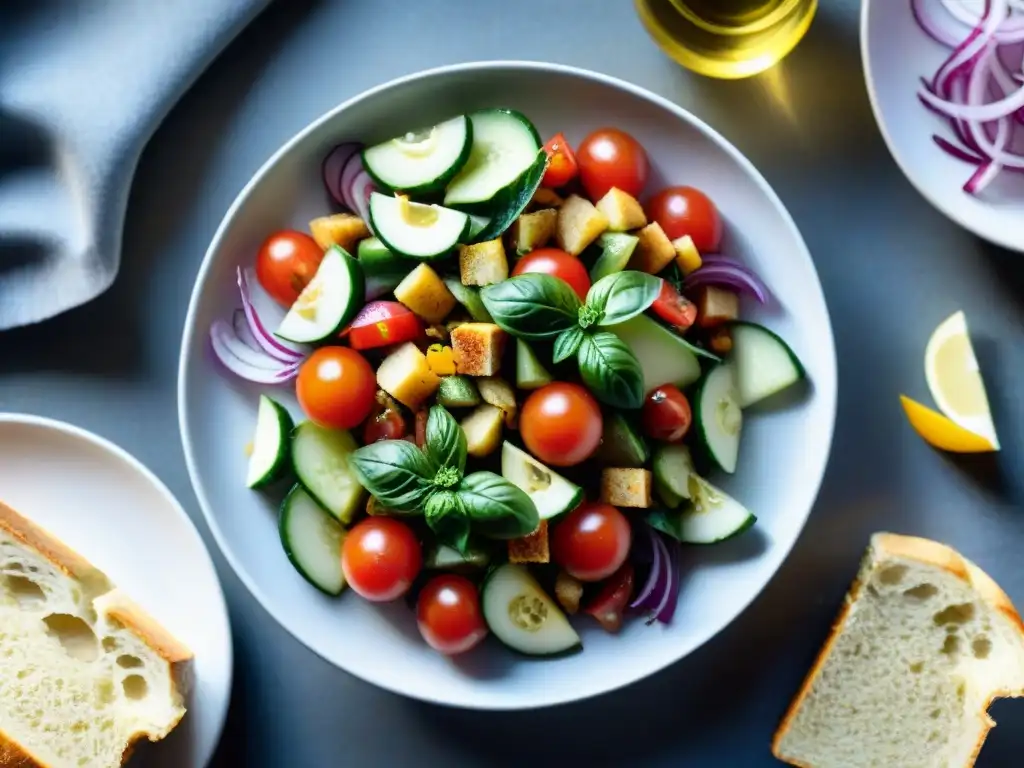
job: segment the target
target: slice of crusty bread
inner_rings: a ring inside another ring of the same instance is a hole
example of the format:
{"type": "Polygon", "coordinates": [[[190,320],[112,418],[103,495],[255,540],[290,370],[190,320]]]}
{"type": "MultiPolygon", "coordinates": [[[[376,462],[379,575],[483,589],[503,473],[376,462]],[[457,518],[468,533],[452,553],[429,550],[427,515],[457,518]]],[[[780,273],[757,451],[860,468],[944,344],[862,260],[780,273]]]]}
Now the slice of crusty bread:
{"type": "Polygon", "coordinates": [[[774,737],[773,752],[780,760],[804,768],[959,768],[972,766],[993,723],[986,710],[995,698],[1024,696],[1024,625],[1006,594],[978,567],[947,546],[925,539],[881,533],[874,535],[859,574],[850,591],[832,633],[774,737]]]}
{"type": "Polygon", "coordinates": [[[108,768],[124,764],[138,739],[160,740],[170,733],[185,713],[183,697],[189,682],[192,654],[114,586],[104,574],[45,531],[0,502],[0,768],[108,768]]]}

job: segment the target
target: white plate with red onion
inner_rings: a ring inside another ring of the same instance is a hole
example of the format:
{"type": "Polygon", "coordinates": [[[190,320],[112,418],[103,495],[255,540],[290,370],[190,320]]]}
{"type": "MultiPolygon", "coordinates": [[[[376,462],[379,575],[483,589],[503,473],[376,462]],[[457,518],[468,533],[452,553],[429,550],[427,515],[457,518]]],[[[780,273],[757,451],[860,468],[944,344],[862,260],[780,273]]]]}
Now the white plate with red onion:
{"type": "Polygon", "coordinates": [[[892,154],[907,177],[932,204],[951,219],[988,241],[1018,251],[1024,251],[1024,0],[865,0],[862,15],[861,43],[868,89],[877,121],[892,154]]]}

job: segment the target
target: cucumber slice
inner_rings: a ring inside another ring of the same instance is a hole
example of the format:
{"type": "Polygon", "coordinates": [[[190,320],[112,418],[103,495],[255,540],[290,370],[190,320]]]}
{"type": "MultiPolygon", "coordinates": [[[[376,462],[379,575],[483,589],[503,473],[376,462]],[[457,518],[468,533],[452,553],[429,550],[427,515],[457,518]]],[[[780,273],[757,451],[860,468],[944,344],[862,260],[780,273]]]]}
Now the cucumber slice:
{"type": "Polygon", "coordinates": [[[689,492],[692,503],[689,508],[681,512],[677,528],[683,543],[708,544],[720,542],[738,535],[752,526],[756,521],[756,517],[732,497],[695,474],[690,474],[689,492]]]}
{"type": "Polygon", "coordinates": [[[299,573],[316,588],[329,595],[335,596],[341,593],[346,583],[341,563],[341,549],[346,533],[342,525],[317,504],[301,485],[295,485],[281,504],[279,519],[279,531],[283,547],[289,560],[299,573]]]}
{"type": "Polygon", "coordinates": [[[446,545],[438,545],[427,551],[424,560],[424,568],[431,570],[442,570],[462,572],[469,572],[487,567],[491,561],[489,552],[481,548],[475,548],[471,545],[464,554],[453,548],[446,545]]]}
{"type": "Polygon", "coordinates": [[[543,590],[527,569],[520,565],[504,564],[493,570],[483,583],[481,594],[482,611],[488,627],[501,642],[510,648],[526,655],[537,656],[551,655],[581,648],[580,638],[558,606],[543,590]]]}
{"type": "Polygon", "coordinates": [[[298,343],[315,343],[335,336],[363,305],[365,294],[365,279],[360,263],[339,246],[335,245],[326,252],[314,276],[287,313],[276,331],[276,335],[286,340],[298,343]]]}
{"type": "Polygon", "coordinates": [[[359,241],[356,257],[362,266],[365,279],[364,299],[370,301],[392,292],[417,264],[393,253],[376,236],[359,241]]]}
{"type": "Polygon", "coordinates": [[[530,390],[537,389],[553,381],[552,376],[542,365],[529,345],[523,339],[517,339],[516,352],[516,385],[518,389],[530,390]]]}
{"type": "Polygon", "coordinates": [[[655,489],[664,504],[673,508],[690,498],[689,485],[690,476],[695,472],[693,461],[689,449],[682,444],[660,444],[654,452],[653,463],[653,472],[655,480],[655,489]]]}
{"type": "Polygon", "coordinates": [[[255,489],[279,480],[288,464],[290,435],[294,425],[291,417],[285,408],[267,396],[261,395],[259,401],[257,420],[248,467],[246,483],[248,488],[255,489]]]}
{"type": "Polygon", "coordinates": [[[510,442],[505,441],[502,448],[501,461],[501,475],[522,490],[530,497],[536,507],[541,520],[552,519],[575,508],[583,499],[583,489],[559,475],[510,442]]]}
{"type": "Polygon", "coordinates": [[[467,244],[471,244],[475,242],[478,235],[486,229],[491,222],[491,217],[487,216],[474,215],[470,215],[470,225],[465,240],[467,244]]]}
{"type": "Polygon", "coordinates": [[[481,399],[476,385],[470,377],[459,375],[449,375],[441,378],[437,392],[438,403],[446,407],[472,407],[480,404],[481,399]]]}
{"type": "Polygon", "coordinates": [[[618,412],[610,412],[604,418],[602,441],[594,457],[600,463],[606,466],[620,468],[643,468],[649,459],[648,447],[639,431],[625,416],[618,412]]]}
{"type": "Polygon", "coordinates": [[[446,206],[470,206],[489,203],[504,192],[533,164],[542,145],[540,137],[531,122],[521,113],[505,109],[491,109],[472,113],[469,117],[472,124],[473,140],[469,160],[448,186],[444,200],[446,206]]]}
{"type": "Polygon", "coordinates": [[[628,263],[638,243],[638,238],[630,234],[606,232],[601,235],[598,242],[603,250],[596,260],[590,271],[591,282],[595,282],[604,277],[625,270],[628,263]]]}
{"type": "Polygon", "coordinates": [[[548,163],[548,157],[545,151],[539,150],[536,154],[534,163],[492,201],[491,208],[491,216],[486,227],[470,239],[472,243],[485,242],[500,237],[511,227],[531,202],[543,179],[548,163]]]}
{"type": "Polygon", "coordinates": [[[477,288],[470,286],[463,285],[459,279],[450,277],[444,279],[444,283],[455,298],[468,312],[473,320],[477,322],[493,322],[493,318],[484,305],[477,288]]]}
{"type": "Polygon", "coordinates": [[[469,224],[469,217],[464,213],[440,206],[414,203],[403,197],[390,197],[374,191],[371,195],[369,206],[370,217],[375,232],[385,246],[397,254],[417,259],[426,260],[441,258],[449,254],[463,238],[469,224]]]}
{"type": "Polygon", "coordinates": [[[701,374],[701,368],[698,359],[680,337],[645,315],[638,316],[607,329],[616,334],[636,356],[642,367],[646,393],[660,385],[670,383],[682,389],[698,380],[701,374]]]}
{"type": "Polygon", "coordinates": [[[364,492],[348,465],[349,456],[358,446],[348,430],[335,430],[322,427],[310,421],[299,423],[293,433],[292,444],[292,461],[295,473],[300,483],[318,503],[344,524],[350,523],[356,513],[362,506],[364,492]]]}
{"type": "Polygon", "coordinates": [[[748,322],[734,322],[729,325],[733,341],[731,362],[735,369],[737,400],[741,408],[745,408],[782,391],[805,378],[805,370],[792,349],[776,334],[763,326],[748,322]]]}
{"type": "Polygon", "coordinates": [[[364,150],[362,154],[363,166],[374,181],[384,189],[416,193],[427,192],[445,186],[465,164],[469,157],[472,144],[472,124],[464,114],[424,130],[413,131],[364,150]]]}
{"type": "Polygon", "coordinates": [[[743,420],[742,411],[737,400],[735,377],[732,364],[719,364],[710,370],[701,384],[696,395],[695,420],[699,439],[710,457],[721,469],[730,474],[735,472],[743,420]]]}

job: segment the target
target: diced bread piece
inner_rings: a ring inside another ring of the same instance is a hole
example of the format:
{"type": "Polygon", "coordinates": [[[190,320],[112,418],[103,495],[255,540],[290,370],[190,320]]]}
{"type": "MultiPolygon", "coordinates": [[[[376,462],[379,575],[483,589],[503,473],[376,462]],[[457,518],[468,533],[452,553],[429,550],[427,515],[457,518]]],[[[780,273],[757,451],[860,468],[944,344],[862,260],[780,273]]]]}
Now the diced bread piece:
{"type": "Polygon", "coordinates": [[[521,214],[513,225],[510,231],[511,240],[518,254],[523,255],[547,245],[555,233],[558,217],[558,211],[553,208],[546,208],[530,213],[521,214]]]}
{"type": "Polygon", "coordinates": [[[502,434],[503,414],[501,409],[489,404],[481,404],[462,420],[461,425],[467,441],[467,452],[470,456],[483,457],[493,453],[499,446],[502,434]]]}
{"type": "Polygon", "coordinates": [[[472,286],[484,286],[499,282],[508,278],[509,274],[509,267],[501,237],[492,240],[468,246],[460,245],[459,250],[460,279],[463,285],[472,286]]]}
{"type": "Polygon", "coordinates": [[[399,346],[382,361],[377,371],[377,382],[379,387],[408,408],[414,410],[437,390],[441,380],[431,369],[423,352],[412,342],[406,342],[399,346]]]}
{"type": "Polygon", "coordinates": [[[581,581],[564,571],[559,571],[555,584],[555,595],[558,602],[567,613],[571,615],[578,612],[583,593],[583,585],[581,581]]]}
{"type": "Polygon", "coordinates": [[[616,507],[641,508],[650,508],[652,501],[652,494],[653,476],[650,470],[634,468],[604,468],[601,474],[600,495],[601,501],[616,507]]]}
{"type": "Polygon", "coordinates": [[[508,540],[508,562],[521,564],[530,563],[542,564],[550,562],[550,555],[547,520],[541,520],[537,530],[527,536],[516,539],[508,540]]]}
{"type": "Polygon", "coordinates": [[[646,215],[638,201],[632,196],[614,186],[606,194],[596,205],[597,209],[608,219],[608,230],[616,232],[623,232],[644,227],[647,223],[646,215]]]}
{"type": "Polygon", "coordinates": [[[508,382],[498,377],[484,377],[476,380],[480,396],[484,402],[496,406],[502,410],[506,426],[510,428],[515,428],[517,423],[517,406],[514,389],[508,382]]]}
{"type": "Polygon", "coordinates": [[[782,761],[804,768],[940,768],[967,768],[973,766],[989,730],[995,725],[986,712],[995,698],[1024,696],[1024,624],[1005,593],[973,563],[940,542],[879,532],[874,537],[827,642],[775,735],[771,751],[782,761]]]}
{"type": "Polygon", "coordinates": [[[530,201],[529,207],[534,209],[539,208],[560,208],[564,203],[564,199],[553,190],[543,187],[538,187],[530,201]]]}
{"type": "Polygon", "coordinates": [[[559,247],[573,255],[578,255],[608,228],[608,219],[591,202],[577,195],[570,195],[559,210],[556,233],[556,239],[559,247]]]}
{"type": "Polygon", "coordinates": [[[471,322],[462,324],[451,330],[451,341],[457,372],[462,375],[479,376],[493,376],[499,372],[506,335],[498,326],[492,323],[475,323],[471,322]]]}
{"type": "Polygon", "coordinates": [[[628,269],[641,271],[653,274],[659,273],[676,258],[676,250],[658,222],[652,222],[636,233],[639,241],[628,264],[628,269]]]}
{"type": "Polygon", "coordinates": [[[703,264],[703,260],[690,235],[684,235],[672,241],[672,245],[676,254],[676,263],[683,275],[688,275],[700,268],[703,264]]]}
{"type": "Polygon", "coordinates": [[[370,231],[365,222],[358,216],[347,213],[341,213],[314,219],[309,224],[309,229],[313,238],[322,249],[327,249],[334,245],[338,245],[351,254],[355,254],[358,241],[370,237],[370,231]]]}
{"type": "Polygon", "coordinates": [[[456,306],[456,299],[433,268],[425,263],[420,263],[394,288],[394,296],[414,313],[429,323],[440,323],[456,306]]]}
{"type": "Polygon", "coordinates": [[[192,653],[111,583],[103,573],[50,534],[0,502],[0,659],[0,766],[15,768],[61,768],[66,765],[111,768],[125,764],[138,740],[160,741],[174,729],[186,712],[185,701],[192,674],[192,653]]]}
{"type": "Polygon", "coordinates": [[[716,286],[703,286],[698,293],[697,306],[698,310],[697,325],[704,328],[713,328],[729,321],[739,319],[739,297],[736,292],[716,286]]]}

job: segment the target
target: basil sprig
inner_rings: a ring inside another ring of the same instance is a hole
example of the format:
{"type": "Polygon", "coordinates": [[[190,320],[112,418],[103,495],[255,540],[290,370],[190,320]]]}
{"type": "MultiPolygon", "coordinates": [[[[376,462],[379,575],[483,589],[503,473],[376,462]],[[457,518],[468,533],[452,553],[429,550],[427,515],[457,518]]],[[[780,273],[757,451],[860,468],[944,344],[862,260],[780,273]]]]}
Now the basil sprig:
{"type": "Polygon", "coordinates": [[[637,358],[615,334],[595,329],[617,325],[641,314],[653,304],[662,290],[662,279],[639,271],[622,271],[599,279],[590,289],[585,302],[581,302],[569,285],[560,279],[548,275],[527,273],[484,288],[480,295],[496,324],[511,335],[526,339],[554,339],[553,362],[557,364],[573,356],[577,357],[581,378],[598,399],[610,406],[622,408],[640,408],[644,393],[643,373],[637,358]]]}
{"type": "Polygon", "coordinates": [[[422,450],[404,440],[384,440],[356,449],[350,458],[350,466],[360,484],[386,508],[403,513],[422,513],[440,542],[465,552],[471,528],[488,537],[501,539],[522,537],[532,533],[539,526],[539,516],[535,505],[526,493],[502,477],[490,472],[478,472],[466,475],[467,444],[463,429],[443,406],[435,405],[430,410],[426,427],[425,444],[422,450]]]}

